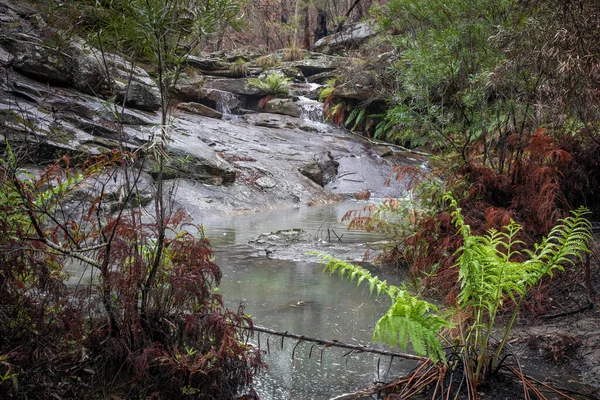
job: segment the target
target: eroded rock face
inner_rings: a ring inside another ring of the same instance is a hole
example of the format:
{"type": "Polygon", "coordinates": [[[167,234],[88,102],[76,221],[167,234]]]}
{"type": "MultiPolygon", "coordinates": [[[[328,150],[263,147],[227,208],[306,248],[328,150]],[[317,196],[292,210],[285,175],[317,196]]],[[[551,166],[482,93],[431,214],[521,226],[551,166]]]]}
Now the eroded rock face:
{"type": "Polygon", "coordinates": [[[91,50],[79,41],[69,42],[64,49],[54,49],[42,43],[40,38],[24,34],[18,33],[11,36],[4,36],[0,41],[1,45],[12,57],[11,64],[14,69],[29,77],[52,85],[73,87],[84,93],[92,94],[104,91],[107,82],[101,66],[91,50]]]}
{"type": "Polygon", "coordinates": [[[161,98],[159,89],[155,82],[151,79],[147,72],[141,68],[133,66],[132,64],[116,55],[107,55],[106,60],[115,93],[118,101],[131,107],[149,111],[157,111],[161,106],[161,98]]]}

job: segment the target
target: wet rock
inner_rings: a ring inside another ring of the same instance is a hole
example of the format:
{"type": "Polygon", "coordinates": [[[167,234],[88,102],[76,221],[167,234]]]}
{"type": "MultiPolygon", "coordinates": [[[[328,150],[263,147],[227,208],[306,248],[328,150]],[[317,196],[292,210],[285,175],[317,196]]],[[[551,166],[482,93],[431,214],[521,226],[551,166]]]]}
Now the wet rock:
{"type": "Polygon", "coordinates": [[[256,113],[254,114],[250,114],[244,115],[244,120],[251,124],[256,126],[272,128],[279,129],[292,129],[296,128],[299,122],[297,118],[281,115],[272,114],[266,113],[256,113]]]}
{"type": "Polygon", "coordinates": [[[274,180],[268,177],[265,176],[258,178],[255,182],[256,185],[264,189],[269,189],[273,188],[278,185],[277,184],[274,180]]]}
{"type": "Polygon", "coordinates": [[[331,152],[329,150],[328,152],[319,154],[315,156],[315,160],[318,166],[322,172],[322,186],[323,186],[334,180],[337,177],[339,164],[334,158],[331,152]]]}
{"type": "Polygon", "coordinates": [[[247,78],[240,78],[238,79],[221,79],[207,80],[205,84],[204,83],[204,88],[211,89],[216,89],[221,91],[228,92],[240,95],[247,96],[254,96],[259,97],[268,94],[263,90],[249,84],[247,78]]]}
{"type": "Polygon", "coordinates": [[[323,186],[323,172],[316,161],[311,163],[303,166],[299,168],[299,172],[304,176],[305,176],[320,186],[323,186]]]}
{"type": "Polygon", "coordinates": [[[318,52],[329,53],[345,49],[356,48],[370,38],[378,34],[370,22],[360,22],[362,23],[351,24],[344,26],[341,32],[338,32],[320,39],[314,44],[313,49],[318,52]]]}
{"type": "Polygon", "coordinates": [[[372,147],[372,151],[380,157],[388,157],[394,154],[390,147],[385,145],[380,145],[372,147]]]}
{"type": "Polygon", "coordinates": [[[6,66],[12,63],[14,56],[8,52],[0,46],[0,65],[2,66],[6,66]]]}
{"type": "Polygon", "coordinates": [[[181,103],[177,105],[178,108],[195,114],[202,115],[207,117],[221,119],[224,115],[218,111],[199,103],[191,102],[187,102],[185,103],[181,103]]]}
{"type": "Polygon", "coordinates": [[[301,111],[299,106],[291,99],[286,99],[277,98],[267,101],[264,105],[262,111],[266,113],[270,113],[286,115],[294,117],[300,117],[301,111]]]}
{"type": "Polygon", "coordinates": [[[106,62],[109,68],[116,96],[118,102],[123,103],[131,107],[149,111],[157,111],[161,106],[161,101],[160,92],[157,85],[150,77],[146,71],[141,68],[133,66],[132,64],[118,56],[114,55],[107,55],[106,62]]]}
{"type": "Polygon", "coordinates": [[[332,56],[319,53],[307,52],[308,57],[302,60],[293,62],[284,63],[284,66],[291,66],[299,69],[303,74],[307,78],[314,75],[335,70],[341,66],[349,64],[353,60],[346,57],[332,56]]]}
{"type": "MultiPolygon", "coordinates": [[[[221,158],[207,145],[201,142],[195,142],[187,145],[184,143],[174,143],[169,150],[169,156],[166,163],[164,174],[165,179],[173,179],[180,178],[191,179],[195,181],[213,185],[219,185],[233,183],[236,177],[236,171],[230,164],[221,158]]],[[[152,166],[150,172],[155,178],[157,174],[156,166],[152,166]]]]}

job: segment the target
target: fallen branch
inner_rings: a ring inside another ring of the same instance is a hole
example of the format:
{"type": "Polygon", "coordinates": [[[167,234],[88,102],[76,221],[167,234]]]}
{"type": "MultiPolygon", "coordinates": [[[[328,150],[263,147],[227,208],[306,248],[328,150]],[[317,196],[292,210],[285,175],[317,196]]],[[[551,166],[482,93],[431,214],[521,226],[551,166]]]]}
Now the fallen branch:
{"type": "Polygon", "coordinates": [[[293,334],[293,333],[277,331],[270,329],[254,325],[253,327],[243,327],[244,329],[248,329],[254,331],[266,333],[272,335],[279,336],[283,338],[291,338],[306,342],[313,342],[324,346],[325,347],[336,347],[350,349],[359,353],[363,352],[376,354],[418,361],[427,361],[429,358],[406,353],[383,350],[365,346],[349,344],[335,340],[330,340],[317,338],[313,338],[301,335],[293,334]]]}

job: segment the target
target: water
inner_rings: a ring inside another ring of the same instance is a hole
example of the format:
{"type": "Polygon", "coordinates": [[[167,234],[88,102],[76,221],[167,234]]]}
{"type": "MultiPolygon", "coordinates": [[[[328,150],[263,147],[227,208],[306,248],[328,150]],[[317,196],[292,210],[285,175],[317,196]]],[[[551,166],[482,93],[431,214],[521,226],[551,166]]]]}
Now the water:
{"type": "Polygon", "coordinates": [[[300,107],[301,111],[300,117],[305,120],[319,122],[324,122],[323,108],[323,104],[315,100],[313,100],[303,96],[299,96],[297,103],[300,107]]]}
{"type": "MultiPolygon", "coordinates": [[[[224,275],[220,288],[228,307],[233,308],[243,303],[256,324],[271,329],[354,344],[370,345],[373,329],[378,319],[389,307],[389,299],[370,297],[366,288],[356,289],[353,284],[322,272],[322,267],[303,255],[300,262],[267,258],[266,254],[246,245],[248,241],[262,233],[291,228],[301,228],[322,243],[319,234],[328,228],[344,235],[339,246],[355,246],[361,242],[374,240],[378,237],[361,232],[348,232],[337,223],[347,210],[359,208],[365,205],[354,202],[316,207],[304,207],[202,221],[214,247],[216,262],[222,269],[224,275]]],[[[388,376],[389,358],[366,354],[343,356],[349,350],[333,348],[324,349],[321,361],[321,347],[306,343],[298,344],[293,361],[292,354],[298,341],[285,339],[281,348],[281,338],[272,336],[268,339],[270,352],[265,358],[270,370],[258,378],[256,387],[262,399],[325,399],[369,385],[392,375],[396,376],[408,371],[414,363],[395,359],[388,376]]],[[[263,350],[267,350],[267,335],[261,334],[260,340],[263,350]]],[[[399,276],[387,276],[388,282],[397,283],[399,276]]]]}

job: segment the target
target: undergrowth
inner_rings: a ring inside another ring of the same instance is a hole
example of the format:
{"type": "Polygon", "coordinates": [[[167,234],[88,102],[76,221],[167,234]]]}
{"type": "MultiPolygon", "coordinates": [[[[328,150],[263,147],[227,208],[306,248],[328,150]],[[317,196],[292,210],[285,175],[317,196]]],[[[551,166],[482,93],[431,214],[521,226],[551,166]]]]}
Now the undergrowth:
{"type": "Polygon", "coordinates": [[[396,387],[407,397],[406,391],[412,394],[429,389],[433,396],[465,396],[470,399],[477,399],[482,385],[495,380],[500,369],[507,369],[523,382],[525,392],[532,390],[541,400],[546,398],[524,374],[521,370],[506,362],[505,351],[511,330],[525,298],[540,280],[564,269],[565,265],[572,265],[588,251],[592,239],[591,224],[585,217],[590,214],[586,209],[580,208],[551,228],[547,236],[529,250],[519,238],[522,227],[512,220],[500,230],[490,229],[483,235],[476,235],[466,223],[457,201],[448,192],[442,197],[449,205],[453,225],[463,242],[455,252],[459,291],[445,319],[435,306],[381,280],[363,268],[325,255],[320,255],[327,271],[357,282],[357,286],[364,282],[369,283],[370,293],[387,294],[391,300],[391,306],[375,326],[373,340],[390,344],[406,350],[409,342],[417,355],[429,355],[430,360],[425,362],[396,387]],[[507,300],[514,304],[509,322],[504,327],[496,328],[495,324],[500,311],[507,300]]]}
{"type": "MultiPolygon", "coordinates": [[[[241,308],[231,311],[224,307],[222,297],[213,290],[222,277],[219,267],[213,263],[210,244],[200,227],[188,225],[186,214],[180,210],[168,216],[165,225],[169,233],[158,270],[153,274],[157,225],[140,210],[121,208],[114,214],[106,215],[111,198],[105,191],[125,167],[134,167],[135,155],[117,153],[95,157],[76,167],[65,157],[35,177],[20,170],[12,153],[8,151],[0,164],[0,375],[0,390],[6,398],[105,398],[115,395],[125,398],[192,398],[209,395],[214,399],[228,399],[251,385],[253,373],[263,366],[260,352],[243,341],[240,326],[253,324],[241,308]],[[83,270],[79,284],[66,286],[72,264],[83,270]]],[[[136,196],[133,190],[125,196],[136,196]]]]}

